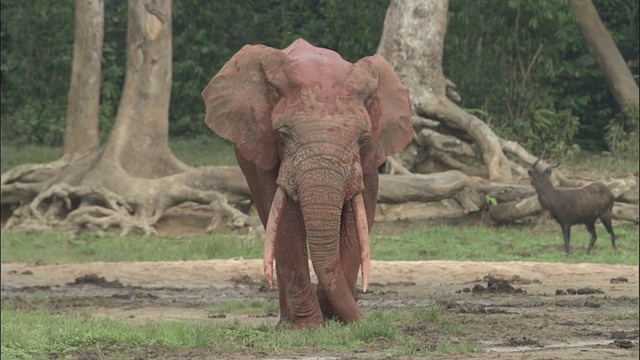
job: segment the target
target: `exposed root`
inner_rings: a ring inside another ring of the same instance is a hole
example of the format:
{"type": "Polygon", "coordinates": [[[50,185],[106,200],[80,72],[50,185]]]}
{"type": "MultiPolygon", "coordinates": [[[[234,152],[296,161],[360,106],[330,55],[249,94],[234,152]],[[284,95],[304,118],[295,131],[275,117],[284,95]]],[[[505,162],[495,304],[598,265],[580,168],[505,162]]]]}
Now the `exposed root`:
{"type": "MultiPolygon", "coordinates": [[[[65,166],[59,166],[62,162],[56,162],[55,166],[42,165],[24,166],[17,170],[3,174],[2,196],[3,205],[16,206],[4,229],[18,229],[37,232],[50,231],[62,231],[76,234],[82,231],[93,231],[104,232],[119,229],[119,235],[138,233],[146,235],[156,234],[155,225],[168,208],[187,202],[192,202],[207,205],[213,210],[214,216],[206,231],[214,232],[223,221],[228,222],[231,229],[249,227],[251,233],[261,226],[260,221],[243,213],[231,205],[224,194],[216,190],[218,177],[229,175],[228,181],[222,181],[222,190],[227,194],[230,189],[227,183],[235,181],[236,173],[225,168],[220,171],[220,176],[210,176],[215,170],[208,168],[194,169],[176,174],[153,179],[147,179],[132,177],[120,169],[110,169],[108,175],[95,177],[109,180],[93,185],[72,185],[63,182],[50,185],[42,182],[36,183],[24,182],[19,175],[28,176],[32,179],[43,177],[38,173],[39,169],[46,172],[51,179],[51,169],[65,170],[65,166]],[[119,193],[113,192],[110,188],[118,189],[119,193]]],[[[238,188],[240,193],[233,196],[234,200],[246,198],[245,191],[240,185],[234,184],[234,190],[238,188]]]]}
{"type": "Polygon", "coordinates": [[[82,207],[70,213],[67,218],[67,222],[76,226],[72,228],[76,231],[84,229],[92,231],[99,230],[106,231],[113,227],[121,228],[119,235],[123,236],[138,232],[140,232],[145,235],[157,234],[156,230],[150,225],[147,219],[126,215],[114,210],[99,206],[94,205],[82,207]]]}
{"type": "Polygon", "coordinates": [[[260,222],[257,218],[251,217],[243,213],[234,207],[228,204],[227,198],[220,193],[213,191],[208,193],[213,199],[209,204],[215,215],[206,230],[207,233],[214,232],[220,223],[225,218],[227,218],[229,226],[232,230],[249,226],[254,231],[256,227],[260,227],[262,226],[260,222]]]}

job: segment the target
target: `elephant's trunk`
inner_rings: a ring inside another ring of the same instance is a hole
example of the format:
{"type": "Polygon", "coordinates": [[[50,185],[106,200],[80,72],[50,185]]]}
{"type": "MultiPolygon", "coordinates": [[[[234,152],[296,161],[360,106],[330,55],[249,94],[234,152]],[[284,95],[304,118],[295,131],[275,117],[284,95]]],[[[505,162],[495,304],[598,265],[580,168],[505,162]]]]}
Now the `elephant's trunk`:
{"type": "Polygon", "coordinates": [[[351,322],[360,318],[362,314],[350,289],[345,276],[340,256],[340,234],[343,202],[343,182],[327,183],[327,174],[316,174],[307,177],[300,184],[300,206],[305,225],[310,255],[314,269],[320,283],[325,290],[338,318],[345,322],[351,322]],[[325,179],[322,183],[317,179],[325,179]]]}

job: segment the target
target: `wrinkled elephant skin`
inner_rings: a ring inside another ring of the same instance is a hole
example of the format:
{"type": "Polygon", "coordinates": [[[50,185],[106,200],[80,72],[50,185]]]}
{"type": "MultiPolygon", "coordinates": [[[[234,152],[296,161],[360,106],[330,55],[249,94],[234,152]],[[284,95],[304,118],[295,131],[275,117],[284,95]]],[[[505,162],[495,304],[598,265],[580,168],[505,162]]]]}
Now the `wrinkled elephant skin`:
{"type": "Polygon", "coordinates": [[[261,45],[248,45],[239,50],[207,85],[202,94],[206,107],[206,124],[218,135],[234,143],[237,160],[247,180],[257,210],[266,230],[264,260],[266,282],[272,287],[274,260],[280,301],[280,323],[289,323],[298,328],[317,327],[324,319],[335,317],[346,323],[359,319],[363,315],[356,302],[356,282],[360,268],[365,291],[369,274],[369,232],[373,222],[378,186],[377,168],[384,163],[386,157],[403,149],[412,140],[413,132],[408,94],[388,63],[379,55],[365,57],[354,63],[347,62],[333,51],[313,46],[300,38],[282,51],[261,45]],[[308,255],[319,280],[317,290],[312,286],[308,266],[308,255]]]}

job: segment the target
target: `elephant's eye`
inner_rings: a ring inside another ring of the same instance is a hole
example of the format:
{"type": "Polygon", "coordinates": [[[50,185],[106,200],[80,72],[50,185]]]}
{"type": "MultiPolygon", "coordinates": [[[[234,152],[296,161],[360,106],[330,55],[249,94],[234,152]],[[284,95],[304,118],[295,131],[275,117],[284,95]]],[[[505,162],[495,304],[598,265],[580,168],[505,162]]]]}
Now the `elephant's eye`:
{"type": "Polygon", "coordinates": [[[279,137],[280,135],[281,139],[287,141],[291,139],[292,138],[291,131],[287,126],[283,126],[278,129],[279,137]]]}
{"type": "Polygon", "coordinates": [[[363,145],[369,140],[370,134],[371,133],[366,132],[362,134],[361,133],[360,139],[359,137],[358,143],[361,147],[363,145]]]}

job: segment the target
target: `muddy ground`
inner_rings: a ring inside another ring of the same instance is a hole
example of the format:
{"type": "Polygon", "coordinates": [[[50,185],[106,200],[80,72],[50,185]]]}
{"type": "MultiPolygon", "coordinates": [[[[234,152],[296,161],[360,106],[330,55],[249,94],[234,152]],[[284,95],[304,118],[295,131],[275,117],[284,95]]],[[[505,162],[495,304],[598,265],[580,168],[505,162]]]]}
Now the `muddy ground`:
{"type": "MultiPolygon", "coordinates": [[[[429,338],[434,345],[446,341],[471,342],[486,352],[470,355],[444,356],[443,359],[637,359],[639,331],[638,320],[638,266],[616,265],[517,262],[460,262],[452,261],[388,262],[373,261],[370,291],[359,295],[359,303],[363,308],[388,307],[405,308],[427,303],[437,303],[452,321],[468,330],[454,338],[429,333],[427,329],[411,329],[414,335],[429,338]]],[[[174,262],[86,263],[80,264],[2,263],[2,307],[31,308],[35,299],[46,299],[47,307],[60,312],[88,311],[97,316],[114,317],[137,323],[168,320],[232,323],[236,321],[252,324],[276,324],[277,313],[266,317],[235,316],[211,313],[212,307],[230,300],[277,299],[277,291],[267,289],[263,281],[261,260],[229,259],[225,260],[174,262]]],[[[222,357],[207,350],[180,350],[152,349],[143,358],[180,359],[208,359],[222,357]]],[[[306,354],[307,359],[326,358],[386,358],[385,354],[316,354],[306,354]]],[[[93,358],[96,354],[80,352],[74,355],[79,359],[93,358]]],[[[249,351],[240,358],[266,358],[249,351]]],[[[279,358],[306,358],[299,353],[279,358]]]]}

